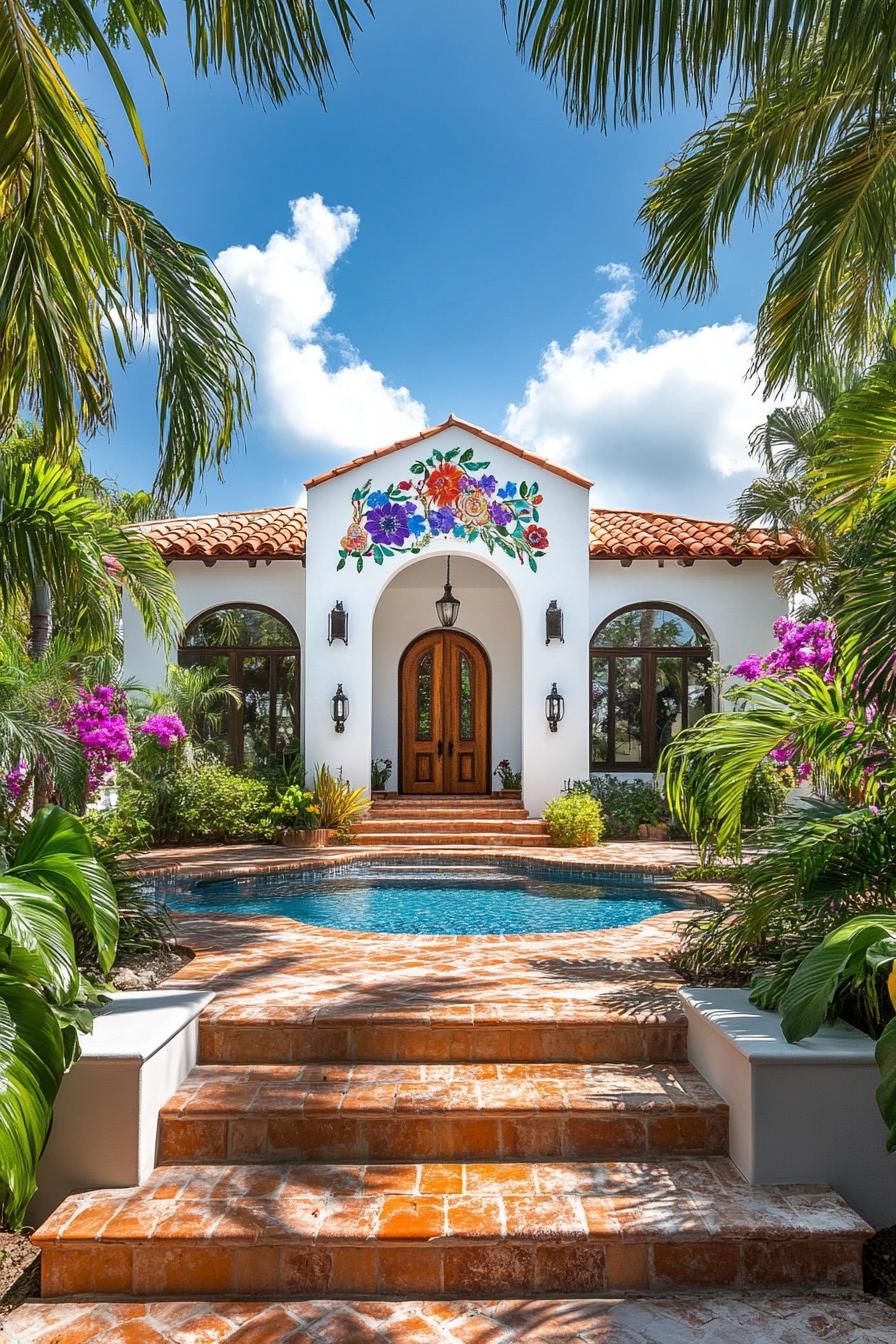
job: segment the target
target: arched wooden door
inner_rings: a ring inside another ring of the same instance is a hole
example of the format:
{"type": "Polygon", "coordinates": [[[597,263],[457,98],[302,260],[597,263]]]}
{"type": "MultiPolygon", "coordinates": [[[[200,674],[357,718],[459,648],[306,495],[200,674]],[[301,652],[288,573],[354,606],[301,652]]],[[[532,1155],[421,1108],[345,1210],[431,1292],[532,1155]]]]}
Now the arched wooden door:
{"type": "Polygon", "coordinates": [[[404,651],[399,670],[400,736],[400,788],[403,793],[446,794],[486,794],[490,785],[490,669],[486,655],[477,641],[462,633],[440,629],[419,637],[404,651]]]}

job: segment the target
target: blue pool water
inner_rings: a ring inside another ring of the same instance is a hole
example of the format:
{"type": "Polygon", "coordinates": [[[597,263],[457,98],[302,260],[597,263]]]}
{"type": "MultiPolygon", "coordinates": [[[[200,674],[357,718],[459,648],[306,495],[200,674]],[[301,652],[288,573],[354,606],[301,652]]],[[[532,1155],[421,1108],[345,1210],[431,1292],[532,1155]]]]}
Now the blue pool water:
{"type": "Polygon", "coordinates": [[[247,879],[204,882],[168,898],[172,909],[179,912],[286,916],[318,927],[371,932],[452,935],[520,934],[599,930],[629,925],[653,915],[681,909],[681,902],[656,894],[650,879],[601,872],[562,881],[484,868],[404,867],[360,864],[351,869],[304,879],[292,872],[247,879]]]}

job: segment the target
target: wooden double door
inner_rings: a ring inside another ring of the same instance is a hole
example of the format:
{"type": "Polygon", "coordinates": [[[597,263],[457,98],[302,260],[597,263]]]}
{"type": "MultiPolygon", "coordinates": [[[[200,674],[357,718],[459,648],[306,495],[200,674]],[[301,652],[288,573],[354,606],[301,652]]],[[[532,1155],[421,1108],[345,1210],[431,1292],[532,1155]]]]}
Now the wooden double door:
{"type": "Polygon", "coordinates": [[[448,630],[436,630],[419,637],[404,651],[399,670],[399,688],[401,749],[399,787],[403,793],[440,794],[488,794],[490,787],[490,670],[487,658],[479,643],[468,635],[448,630]]]}

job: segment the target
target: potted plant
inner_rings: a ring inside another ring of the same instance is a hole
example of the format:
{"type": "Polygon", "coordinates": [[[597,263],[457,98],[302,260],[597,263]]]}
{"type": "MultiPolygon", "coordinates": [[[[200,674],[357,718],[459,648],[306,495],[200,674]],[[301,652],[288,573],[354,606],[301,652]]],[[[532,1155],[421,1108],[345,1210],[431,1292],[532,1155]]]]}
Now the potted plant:
{"type": "Polygon", "coordinates": [[[522,793],[522,776],[520,771],[514,771],[511,766],[509,760],[505,759],[499,762],[494,772],[500,779],[501,783],[500,796],[511,798],[520,798],[522,793]]]}
{"type": "Polygon", "coordinates": [[[322,848],[329,842],[328,830],[320,825],[320,808],[314,794],[297,785],[292,785],[285,790],[271,810],[272,817],[281,826],[280,841],[283,845],[293,847],[322,848]]]}
{"type": "Polygon", "coordinates": [[[386,793],[386,786],[392,772],[392,761],[387,758],[376,758],[371,761],[371,793],[373,797],[384,797],[386,793]]]}

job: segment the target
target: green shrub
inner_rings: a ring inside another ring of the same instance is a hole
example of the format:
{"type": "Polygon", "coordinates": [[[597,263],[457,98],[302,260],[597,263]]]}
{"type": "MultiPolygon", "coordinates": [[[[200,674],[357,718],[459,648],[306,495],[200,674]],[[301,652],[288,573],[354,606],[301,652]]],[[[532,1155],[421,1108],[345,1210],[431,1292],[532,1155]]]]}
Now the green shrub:
{"type": "Polygon", "coordinates": [[[118,795],[118,800],[114,808],[88,810],[82,819],[87,832],[93,842],[107,852],[118,854],[132,853],[152,847],[157,839],[152,819],[147,813],[144,796],[132,788],[120,788],[118,795]]]}
{"type": "Polygon", "coordinates": [[[314,793],[296,785],[292,785],[284,790],[271,810],[271,815],[276,823],[289,829],[307,829],[321,826],[320,809],[316,802],[314,793]]]}
{"type": "Polygon", "coordinates": [[[589,794],[579,793],[566,793],[548,802],[544,810],[544,820],[548,826],[553,844],[565,847],[583,847],[599,843],[603,833],[604,825],[601,804],[589,794]]]}
{"type": "Polygon", "coordinates": [[[661,790],[652,783],[641,780],[622,780],[607,774],[591,780],[575,781],[567,785],[567,792],[589,795],[599,801],[603,813],[606,837],[610,839],[622,839],[637,838],[639,826],[643,824],[656,825],[669,822],[668,810],[661,790]]]}
{"type": "Polygon", "coordinates": [[[741,823],[743,831],[748,832],[768,823],[783,812],[789,789],[780,772],[770,761],[766,760],[758,765],[751,776],[743,797],[741,812],[741,823]]]}
{"type": "Polygon", "coordinates": [[[171,820],[172,834],[166,838],[187,841],[210,841],[239,842],[272,840],[276,833],[268,787],[264,782],[236,772],[224,764],[205,764],[194,770],[182,771],[173,785],[171,801],[171,820]]]}

